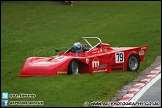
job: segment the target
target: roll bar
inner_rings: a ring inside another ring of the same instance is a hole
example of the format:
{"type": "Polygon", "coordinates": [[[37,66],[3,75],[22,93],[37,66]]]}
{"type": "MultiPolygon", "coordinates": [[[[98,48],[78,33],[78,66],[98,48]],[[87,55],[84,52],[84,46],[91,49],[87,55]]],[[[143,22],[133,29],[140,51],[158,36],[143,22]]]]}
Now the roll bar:
{"type": "MultiPolygon", "coordinates": [[[[88,52],[90,51],[98,45],[100,45],[102,44],[102,40],[101,42],[100,38],[96,37],[81,37],[78,41],[79,43],[82,39],[91,47],[88,52]],[[93,46],[89,43],[87,39],[97,39],[99,42],[94,46],[93,46]]],[[[65,52],[66,53],[69,49],[65,52]]],[[[103,46],[101,46],[101,47],[102,47],[103,46]]]]}
{"type": "MultiPolygon", "coordinates": [[[[91,46],[91,47],[88,52],[90,51],[97,46],[102,44],[102,40],[101,42],[100,38],[96,37],[80,37],[82,38],[78,40],[78,42],[82,39],[86,42],[87,42],[88,45],[91,46]],[[98,39],[99,42],[94,46],[93,46],[86,40],[88,39],[98,39]]],[[[101,45],[101,47],[102,47],[102,46],[101,45]]]]}
{"type": "Polygon", "coordinates": [[[93,46],[86,40],[89,39],[98,39],[99,43],[102,44],[102,40],[101,42],[100,38],[96,37],[81,37],[78,41],[78,42],[83,39],[90,47],[91,45],[91,49],[93,46]]]}

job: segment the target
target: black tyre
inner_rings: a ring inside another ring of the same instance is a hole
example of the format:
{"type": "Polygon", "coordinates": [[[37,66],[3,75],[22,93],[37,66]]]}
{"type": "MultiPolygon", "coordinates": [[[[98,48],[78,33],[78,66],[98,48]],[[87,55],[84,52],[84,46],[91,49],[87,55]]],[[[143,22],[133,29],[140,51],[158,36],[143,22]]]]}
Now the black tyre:
{"type": "Polygon", "coordinates": [[[133,54],[131,54],[128,58],[127,63],[127,67],[128,71],[130,71],[137,72],[140,66],[140,60],[138,56],[139,55],[133,54]]]}
{"type": "Polygon", "coordinates": [[[78,74],[79,72],[79,68],[78,64],[76,60],[72,60],[69,65],[68,70],[68,75],[74,74],[78,74]]]}

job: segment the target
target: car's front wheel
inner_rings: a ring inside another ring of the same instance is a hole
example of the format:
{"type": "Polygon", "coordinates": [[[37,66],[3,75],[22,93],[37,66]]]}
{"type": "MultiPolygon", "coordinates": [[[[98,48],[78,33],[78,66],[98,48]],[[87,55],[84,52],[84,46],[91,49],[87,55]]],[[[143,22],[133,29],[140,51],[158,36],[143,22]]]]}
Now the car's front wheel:
{"type": "Polygon", "coordinates": [[[74,74],[78,74],[79,72],[79,68],[78,64],[76,60],[72,60],[69,65],[68,71],[68,75],[74,74]]]}
{"type": "Polygon", "coordinates": [[[127,63],[128,71],[130,71],[137,72],[140,66],[140,60],[138,56],[139,55],[133,54],[131,54],[128,58],[127,63]]]}

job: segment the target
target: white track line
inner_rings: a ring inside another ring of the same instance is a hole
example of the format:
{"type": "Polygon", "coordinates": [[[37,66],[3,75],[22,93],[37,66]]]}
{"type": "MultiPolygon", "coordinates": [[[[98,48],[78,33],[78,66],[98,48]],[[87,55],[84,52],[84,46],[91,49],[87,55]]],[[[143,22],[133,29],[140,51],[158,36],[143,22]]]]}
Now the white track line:
{"type": "MultiPolygon", "coordinates": [[[[148,89],[158,80],[161,78],[161,73],[159,74],[155,77],[146,85],[132,98],[129,102],[133,103],[137,102],[137,101],[147,90],[148,89]]],[[[127,106],[123,106],[126,107],[130,107],[133,105],[125,105],[127,106]]]]}
{"type": "Polygon", "coordinates": [[[125,95],[115,104],[111,106],[113,107],[130,107],[133,105],[127,105],[124,103],[134,103],[142,96],[144,92],[154,84],[157,80],[161,78],[161,65],[157,66],[159,67],[154,68],[154,70],[153,70],[148,74],[150,75],[148,75],[138,83],[132,86],[130,90],[127,91],[126,95],[125,95]]]}

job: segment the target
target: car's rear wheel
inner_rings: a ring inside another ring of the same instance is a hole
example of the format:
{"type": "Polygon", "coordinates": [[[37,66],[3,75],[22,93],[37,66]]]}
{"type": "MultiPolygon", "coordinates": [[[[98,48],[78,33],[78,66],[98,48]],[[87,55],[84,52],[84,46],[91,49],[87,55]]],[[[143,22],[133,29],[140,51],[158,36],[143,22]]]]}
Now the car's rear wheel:
{"type": "Polygon", "coordinates": [[[130,71],[137,72],[140,66],[140,60],[138,56],[139,55],[133,54],[131,54],[128,59],[127,61],[127,65],[128,71],[130,71]]]}
{"type": "Polygon", "coordinates": [[[79,68],[78,64],[76,60],[72,60],[69,65],[68,71],[68,75],[74,74],[78,74],[79,72],[79,68]]]}

